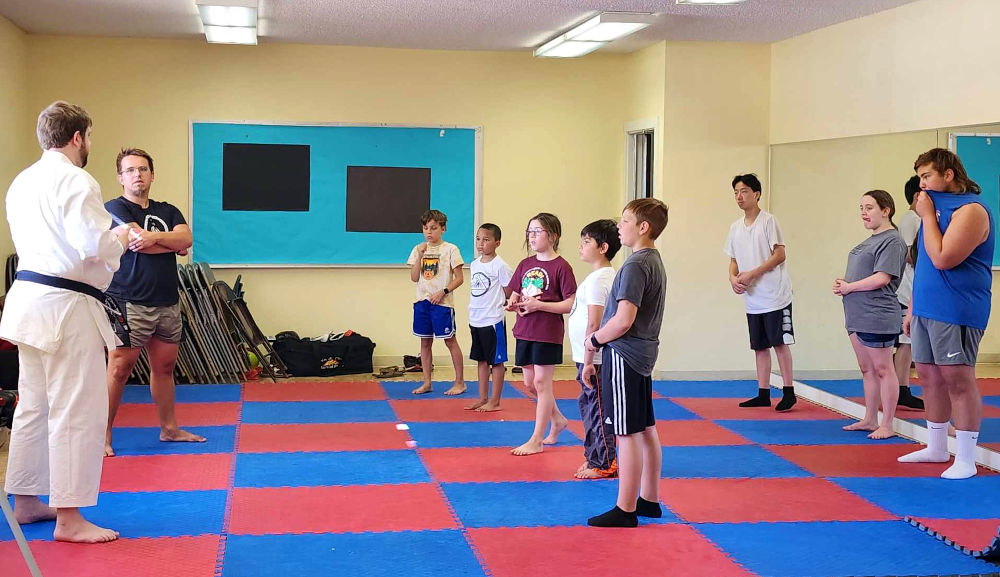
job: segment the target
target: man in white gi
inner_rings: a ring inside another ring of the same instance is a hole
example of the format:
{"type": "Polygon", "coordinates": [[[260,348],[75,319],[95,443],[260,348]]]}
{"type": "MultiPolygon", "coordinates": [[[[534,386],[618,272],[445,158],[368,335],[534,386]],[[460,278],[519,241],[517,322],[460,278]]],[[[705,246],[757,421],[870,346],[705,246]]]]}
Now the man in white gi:
{"type": "Polygon", "coordinates": [[[15,518],[22,524],[55,519],[55,540],[92,543],[117,540],[118,532],[94,525],[83,518],[78,509],[97,504],[104,449],[104,436],[108,413],[104,348],[114,348],[116,344],[108,316],[98,297],[107,288],[128,242],[128,226],[111,227],[112,219],[103,206],[99,185],[84,169],[89,153],[92,120],[83,108],[59,101],[45,108],[38,117],[37,134],[43,153],[40,159],[13,179],[6,200],[7,216],[14,245],[19,257],[18,277],[9,291],[0,327],[0,336],[19,345],[19,382],[20,402],[14,415],[5,490],[15,496],[15,518]],[[48,506],[38,496],[49,495],[48,506]]]}

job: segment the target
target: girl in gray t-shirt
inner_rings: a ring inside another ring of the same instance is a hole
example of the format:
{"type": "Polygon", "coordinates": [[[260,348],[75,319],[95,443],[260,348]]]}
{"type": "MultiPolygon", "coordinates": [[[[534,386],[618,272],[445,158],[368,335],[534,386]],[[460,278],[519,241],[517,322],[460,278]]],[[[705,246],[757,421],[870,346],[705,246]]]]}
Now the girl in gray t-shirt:
{"type": "Polygon", "coordinates": [[[842,297],[845,315],[845,324],[862,373],[865,396],[865,415],[861,421],[845,426],[845,430],[870,430],[869,439],[884,439],[894,435],[892,424],[899,394],[898,383],[893,364],[893,348],[901,328],[901,311],[896,292],[906,263],[906,246],[892,221],[895,209],[891,195],[884,190],[872,190],[861,197],[861,217],[865,228],[871,231],[871,236],[855,247],[849,254],[845,276],[834,281],[833,293],[842,297]],[[877,418],[880,401],[883,408],[883,419],[880,425],[877,418]]]}

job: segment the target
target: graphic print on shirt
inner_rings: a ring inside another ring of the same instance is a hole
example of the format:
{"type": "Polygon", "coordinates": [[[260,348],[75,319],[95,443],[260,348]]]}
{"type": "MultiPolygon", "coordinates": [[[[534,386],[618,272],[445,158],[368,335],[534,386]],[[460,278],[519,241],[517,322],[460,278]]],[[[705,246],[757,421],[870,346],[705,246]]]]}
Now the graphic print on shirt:
{"type": "Polygon", "coordinates": [[[423,279],[430,280],[434,278],[438,275],[440,257],[437,255],[425,255],[422,257],[421,268],[423,279]]]}
{"type": "Polygon", "coordinates": [[[143,227],[146,231],[167,232],[171,232],[164,220],[157,216],[150,214],[145,216],[143,227]]]}
{"type": "Polygon", "coordinates": [[[472,297],[479,297],[485,295],[489,290],[491,286],[490,278],[485,273],[477,272],[472,275],[470,283],[470,292],[472,297]]]}
{"type": "Polygon", "coordinates": [[[548,287],[550,281],[548,273],[544,268],[538,267],[533,267],[523,274],[521,286],[521,295],[525,298],[532,298],[540,296],[548,287]]]}

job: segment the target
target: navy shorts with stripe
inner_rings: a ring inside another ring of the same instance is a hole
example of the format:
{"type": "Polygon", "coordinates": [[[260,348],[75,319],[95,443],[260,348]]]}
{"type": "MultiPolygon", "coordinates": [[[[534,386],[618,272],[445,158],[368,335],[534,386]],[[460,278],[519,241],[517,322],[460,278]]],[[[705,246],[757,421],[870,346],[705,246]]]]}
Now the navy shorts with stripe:
{"type": "Polygon", "coordinates": [[[416,337],[447,339],[455,336],[456,330],[454,308],[445,306],[432,304],[428,299],[413,303],[413,333],[416,337]]]}
{"type": "Polygon", "coordinates": [[[475,361],[486,362],[491,366],[505,363],[508,359],[505,321],[502,320],[494,325],[485,327],[476,327],[469,325],[472,337],[472,343],[470,349],[470,359],[475,361]]]}
{"type": "Polygon", "coordinates": [[[610,346],[604,346],[602,353],[602,361],[600,382],[602,399],[601,404],[609,409],[605,418],[610,419],[615,435],[629,435],[641,432],[647,428],[655,425],[655,420],[652,401],[652,376],[642,375],[630,367],[623,357],[610,346]]]}

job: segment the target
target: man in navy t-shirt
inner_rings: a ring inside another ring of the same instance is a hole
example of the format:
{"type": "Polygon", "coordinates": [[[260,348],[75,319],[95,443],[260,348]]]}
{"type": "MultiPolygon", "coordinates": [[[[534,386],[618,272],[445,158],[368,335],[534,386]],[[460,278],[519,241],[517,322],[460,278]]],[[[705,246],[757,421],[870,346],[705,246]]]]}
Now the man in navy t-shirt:
{"type": "Polygon", "coordinates": [[[116,166],[119,182],[123,188],[122,196],[107,202],[104,206],[114,217],[131,226],[129,246],[107,292],[116,298],[125,314],[126,322],[115,328],[123,344],[109,353],[107,378],[109,391],[109,417],[106,438],[105,456],[113,456],[112,441],[112,426],[120,404],[125,384],[134,367],[143,348],[147,350],[151,368],[151,395],[157,406],[161,441],[204,442],[205,438],[180,429],[176,423],[174,402],[175,396],[173,374],[182,333],[179,305],[176,254],[186,254],[192,243],[192,233],[180,211],[170,204],[149,199],[149,190],[154,179],[153,160],[147,152],[134,148],[123,148],[117,157],[116,166]]]}

